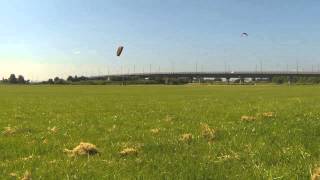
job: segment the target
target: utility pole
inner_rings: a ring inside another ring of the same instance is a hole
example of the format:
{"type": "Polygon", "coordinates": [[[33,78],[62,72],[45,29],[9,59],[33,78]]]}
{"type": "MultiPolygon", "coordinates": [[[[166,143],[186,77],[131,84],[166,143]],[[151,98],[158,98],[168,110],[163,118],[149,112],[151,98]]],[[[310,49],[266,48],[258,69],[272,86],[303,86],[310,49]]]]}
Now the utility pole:
{"type": "Polygon", "coordinates": [[[171,61],[172,65],[172,73],[174,73],[175,69],[173,61],[172,63],[171,61]]]}
{"type": "Polygon", "coordinates": [[[196,61],[196,63],[195,70],[197,74],[198,71],[198,63],[196,61]]]}
{"type": "Polygon", "coordinates": [[[152,68],[151,64],[149,64],[149,74],[151,74],[151,70],[152,68]]]}
{"type": "Polygon", "coordinates": [[[260,71],[262,74],[263,69],[262,65],[263,66],[261,59],[260,61],[260,71]]]}

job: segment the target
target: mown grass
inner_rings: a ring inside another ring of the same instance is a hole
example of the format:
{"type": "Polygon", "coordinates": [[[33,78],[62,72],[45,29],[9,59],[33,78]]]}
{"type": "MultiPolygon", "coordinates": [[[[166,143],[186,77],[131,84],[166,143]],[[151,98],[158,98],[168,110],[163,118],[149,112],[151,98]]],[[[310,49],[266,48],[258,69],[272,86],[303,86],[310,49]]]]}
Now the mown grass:
{"type": "Polygon", "coordinates": [[[0,86],[0,160],[0,179],[16,179],[9,173],[16,173],[17,177],[21,177],[25,171],[30,171],[34,179],[202,179],[310,179],[310,171],[320,165],[320,86],[152,86],[0,86]],[[66,148],[71,149],[81,142],[89,142],[95,144],[101,153],[94,156],[80,156],[70,157],[62,151],[66,148]],[[216,138],[211,142],[201,136],[201,123],[205,123],[216,130],[216,138]],[[275,112],[275,117],[261,117],[253,121],[241,121],[241,115],[254,116],[264,112],[275,112]],[[135,147],[138,151],[138,155],[122,156],[118,153],[125,147],[135,147]],[[179,141],[181,134],[192,133],[193,139],[190,143],[179,141]],[[8,126],[14,128],[17,132],[5,134],[3,129],[8,126]],[[159,133],[152,133],[150,129],[159,129],[159,133]],[[56,133],[47,129],[56,127],[56,133]]]}

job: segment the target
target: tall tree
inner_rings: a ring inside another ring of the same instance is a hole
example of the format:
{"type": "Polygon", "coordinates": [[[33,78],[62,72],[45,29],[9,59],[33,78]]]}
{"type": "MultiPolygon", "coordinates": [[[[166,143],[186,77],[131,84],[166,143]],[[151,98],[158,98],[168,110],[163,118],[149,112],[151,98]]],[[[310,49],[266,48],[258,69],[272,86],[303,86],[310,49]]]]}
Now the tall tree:
{"type": "Polygon", "coordinates": [[[10,84],[11,83],[17,83],[17,79],[15,75],[16,74],[11,74],[8,80],[10,84]]]}
{"type": "Polygon", "coordinates": [[[19,74],[17,81],[17,83],[21,84],[25,84],[26,80],[25,82],[24,76],[20,75],[19,74]]]}
{"type": "Polygon", "coordinates": [[[72,76],[68,76],[67,81],[73,82],[74,78],[72,76]]]}

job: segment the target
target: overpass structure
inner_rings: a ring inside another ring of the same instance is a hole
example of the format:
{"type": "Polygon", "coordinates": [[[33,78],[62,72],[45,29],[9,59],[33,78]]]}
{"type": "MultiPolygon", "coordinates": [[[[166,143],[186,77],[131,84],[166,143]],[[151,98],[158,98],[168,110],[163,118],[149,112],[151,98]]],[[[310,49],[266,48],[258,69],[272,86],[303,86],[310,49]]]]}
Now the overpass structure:
{"type": "Polygon", "coordinates": [[[116,77],[120,78],[124,77],[127,78],[131,77],[144,78],[224,78],[228,79],[233,78],[238,78],[242,79],[247,78],[272,78],[276,76],[297,77],[320,77],[320,72],[300,71],[292,72],[294,71],[262,71],[264,72],[258,71],[239,71],[237,72],[170,72],[140,73],[118,74],[114,74],[105,76],[105,77],[112,78],[116,77]]]}
{"type": "Polygon", "coordinates": [[[103,80],[118,81],[122,81],[123,83],[131,81],[142,80],[158,80],[163,81],[166,85],[176,80],[180,80],[190,82],[201,82],[209,79],[213,80],[219,78],[217,79],[222,79],[229,83],[233,79],[239,79],[242,84],[245,80],[256,81],[271,81],[273,77],[286,77],[289,84],[295,79],[293,78],[302,77],[320,77],[320,71],[314,72],[316,71],[236,71],[234,72],[162,72],[140,73],[117,74],[113,74],[102,76],[96,76],[88,78],[94,80],[103,80]]]}

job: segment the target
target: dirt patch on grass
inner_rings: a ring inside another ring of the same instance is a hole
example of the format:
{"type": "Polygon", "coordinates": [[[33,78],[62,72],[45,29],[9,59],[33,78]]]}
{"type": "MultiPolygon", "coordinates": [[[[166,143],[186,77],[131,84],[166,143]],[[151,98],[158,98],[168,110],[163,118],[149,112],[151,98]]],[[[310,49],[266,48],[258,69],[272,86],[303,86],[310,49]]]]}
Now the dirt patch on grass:
{"type": "Polygon", "coordinates": [[[72,150],[66,149],[63,151],[65,152],[71,156],[84,155],[95,155],[99,153],[99,152],[96,146],[90,143],[81,142],[80,144],[73,149],[72,150]]]}

